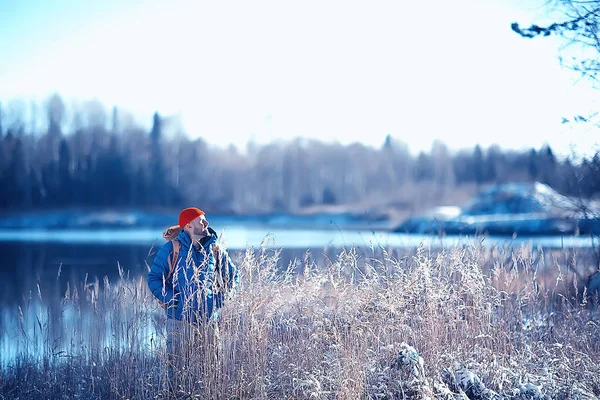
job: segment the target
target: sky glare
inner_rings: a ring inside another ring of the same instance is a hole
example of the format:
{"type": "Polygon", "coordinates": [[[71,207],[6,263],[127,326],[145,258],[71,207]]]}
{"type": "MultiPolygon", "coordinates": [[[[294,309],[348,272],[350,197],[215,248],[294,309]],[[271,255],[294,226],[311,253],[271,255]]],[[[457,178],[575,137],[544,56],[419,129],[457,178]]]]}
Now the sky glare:
{"type": "Polygon", "coordinates": [[[186,134],[191,137],[201,136],[218,145],[233,143],[243,147],[249,139],[262,143],[276,139],[302,137],[346,143],[357,141],[378,147],[388,134],[407,143],[412,152],[427,149],[438,138],[454,149],[495,143],[510,148],[538,147],[547,142],[560,153],[567,153],[572,145],[581,153],[597,147],[597,131],[561,123],[563,118],[586,113],[595,107],[596,92],[585,82],[576,83],[578,75],[561,68],[557,59],[559,42],[552,38],[525,40],[510,30],[510,23],[518,20],[524,26],[544,19],[543,1],[489,0],[435,0],[424,2],[374,1],[222,1],[122,1],[84,2],[71,0],[45,1],[0,1],[0,55],[0,100],[5,110],[15,98],[41,102],[51,93],[58,92],[66,101],[97,99],[109,109],[114,105],[132,112],[139,124],[150,126],[152,112],[179,117],[186,134]]]}

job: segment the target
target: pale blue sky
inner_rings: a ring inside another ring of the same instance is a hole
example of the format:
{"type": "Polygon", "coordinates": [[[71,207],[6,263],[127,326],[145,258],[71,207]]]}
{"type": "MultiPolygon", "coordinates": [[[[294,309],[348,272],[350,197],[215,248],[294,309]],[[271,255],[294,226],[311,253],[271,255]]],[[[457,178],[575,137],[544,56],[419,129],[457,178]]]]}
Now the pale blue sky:
{"type": "Polygon", "coordinates": [[[380,145],[388,133],[407,142],[411,150],[429,149],[433,140],[440,139],[453,148],[496,143],[508,148],[538,147],[547,142],[564,154],[574,144],[581,153],[597,145],[597,132],[561,124],[562,118],[592,110],[597,94],[584,82],[574,86],[577,76],[558,65],[558,41],[546,38],[535,40],[522,39],[510,30],[510,22],[517,21],[524,25],[544,19],[542,1],[492,0],[432,0],[427,2],[322,0],[284,1],[150,1],[0,0],[0,100],[5,106],[10,98],[43,101],[49,93],[59,92],[67,102],[97,98],[109,108],[115,104],[134,113],[140,123],[149,126],[154,109],[165,115],[178,115],[188,136],[206,136],[216,144],[236,143],[243,146],[249,138],[262,143],[277,138],[305,137],[380,145]]]}

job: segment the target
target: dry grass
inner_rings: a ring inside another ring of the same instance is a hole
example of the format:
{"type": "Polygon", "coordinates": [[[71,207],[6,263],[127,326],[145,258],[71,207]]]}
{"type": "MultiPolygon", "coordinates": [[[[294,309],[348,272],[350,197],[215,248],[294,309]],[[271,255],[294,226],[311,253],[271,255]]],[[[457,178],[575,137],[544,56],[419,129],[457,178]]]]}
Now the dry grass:
{"type": "Polygon", "coordinates": [[[600,393],[600,331],[597,301],[582,290],[582,283],[573,279],[572,267],[581,270],[588,262],[574,251],[545,251],[525,247],[511,250],[488,249],[475,245],[434,252],[421,248],[403,253],[390,253],[383,248],[367,251],[341,250],[335,259],[317,264],[309,256],[286,269],[277,266],[278,252],[272,249],[249,250],[238,260],[244,282],[236,296],[227,303],[220,319],[190,332],[182,350],[189,356],[177,371],[174,393],[168,390],[163,313],[146,288],[145,277],[134,280],[123,274],[119,282],[87,283],[77,290],[71,288],[58,307],[58,299],[44,299],[41,293],[21,310],[20,331],[11,344],[17,357],[0,356],[0,398],[65,398],[140,399],[163,398],[282,399],[519,398],[596,398],[600,393]]]}

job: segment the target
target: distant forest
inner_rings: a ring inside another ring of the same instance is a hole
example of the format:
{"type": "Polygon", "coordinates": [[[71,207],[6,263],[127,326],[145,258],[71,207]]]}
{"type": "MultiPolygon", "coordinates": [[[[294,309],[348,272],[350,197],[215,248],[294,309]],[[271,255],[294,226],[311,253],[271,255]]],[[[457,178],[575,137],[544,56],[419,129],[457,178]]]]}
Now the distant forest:
{"type": "Polygon", "coordinates": [[[504,150],[495,145],[483,150],[480,146],[451,153],[443,142],[435,142],[430,151],[413,156],[401,140],[389,136],[379,149],[360,144],[342,145],[299,139],[290,142],[261,145],[249,144],[241,150],[234,146],[221,148],[216,137],[189,139],[169,120],[155,114],[150,132],[141,128],[128,115],[115,107],[110,114],[98,103],[93,102],[70,112],[71,117],[66,121],[66,107],[59,95],[54,95],[44,104],[42,118],[38,118],[22,104],[5,109],[0,107],[0,211],[75,207],[132,208],[170,208],[193,204],[218,213],[294,212],[328,206],[371,204],[416,210],[423,205],[417,193],[423,187],[436,188],[427,195],[428,204],[448,204],[448,196],[464,187],[476,188],[492,183],[541,181],[564,194],[591,198],[600,195],[600,154],[576,162],[558,159],[549,146],[525,151],[504,150]]]}

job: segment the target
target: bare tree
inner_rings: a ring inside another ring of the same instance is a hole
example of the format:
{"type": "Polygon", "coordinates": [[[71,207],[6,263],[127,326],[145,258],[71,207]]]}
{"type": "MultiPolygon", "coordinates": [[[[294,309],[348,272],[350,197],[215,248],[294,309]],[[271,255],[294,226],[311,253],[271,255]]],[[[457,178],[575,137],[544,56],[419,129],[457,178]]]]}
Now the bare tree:
{"type": "Polygon", "coordinates": [[[454,175],[452,166],[452,162],[448,148],[443,142],[436,140],[432,146],[431,152],[432,156],[434,180],[438,187],[438,192],[437,194],[440,198],[444,195],[447,188],[454,185],[454,175]]]}
{"type": "MultiPolygon", "coordinates": [[[[568,50],[574,50],[576,55],[571,57],[567,63],[563,62],[564,58],[561,54],[561,63],[578,72],[584,77],[589,78],[596,87],[600,70],[600,33],[600,0],[552,0],[547,3],[548,10],[558,14],[561,19],[545,26],[532,25],[527,28],[523,28],[516,22],[511,25],[513,31],[525,38],[545,37],[553,35],[557,35],[565,39],[565,44],[561,49],[564,53],[568,50]]],[[[582,227],[587,231],[595,243],[599,243],[600,235],[598,228],[600,224],[600,208],[594,201],[593,196],[596,192],[594,186],[596,179],[592,173],[590,178],[586,179],[586,169],[594,169],[595,164],[594,160],[598,160],[598,152],[591,161],[584,160],[583,166],[576,175],[579,182],[586,183],[578,185],[577,190],[576,213],[580,219],[582,227]],[[591,185],[593,189],[586,192],[582,191],[591,185]]],[[[554,156],[549,146],[544,152],[544,171],[556,168],[554,156]]],[[[599,125],[598,112],[586,117],[578,115],[572,119],[576,122],[592,123],[594,125],[599,125]]],[[[596,260],[600,272],[600,247],[595,245],[596,260]]],[[[572,122],[568,119],[564,118],[563,122],[572,122]]],[[[546,182],[549,177],[544,177],[546,182]]]]}
{"type": "Polygon", "coordinates": [[[567,40],[562,50],[573,49],[580,52],[580,56],[574,58],[566,65],[586,76],[596,81],[598,72],[600,72],[600,62],[596,56],[600,51],[600,39],[599,35],[600,19],[600,0],[550,0],[547,4],[549,12],[560,15],[560,20],[544,26],[532,25],[527,28],[523,28],[515,21],[511,26],[512,30],[526,38],[544,37],[557,35],[567,40]]]}

